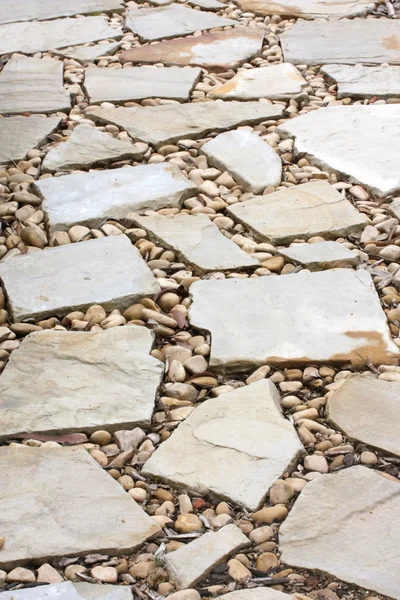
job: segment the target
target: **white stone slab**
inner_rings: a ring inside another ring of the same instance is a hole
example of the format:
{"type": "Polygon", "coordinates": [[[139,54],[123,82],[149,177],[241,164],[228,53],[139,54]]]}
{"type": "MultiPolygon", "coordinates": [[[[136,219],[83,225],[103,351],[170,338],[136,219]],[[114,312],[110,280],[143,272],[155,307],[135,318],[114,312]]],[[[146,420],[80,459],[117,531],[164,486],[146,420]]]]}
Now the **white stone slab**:
{"type": "Polygon", "coordinates": [[[278,133],[295,138],[294,153],[298,155],[306,156],[312,162],[329,170],[342,173],[352,181],[362,184],[379,197],[389,195],[400,189],[400,162],[397,157],[400,153],[400,104],[390,105],[360,105],[327,107],[287,121],[277,129],[278,133]]]}
{"type": "Polygon", "coordinates": [[[203,9],[208,10],[216,11],[227,7],[227,4],[220,2],[217,0],[188,0],[188,4],[191,6],[203,8],[203,9]]]}
{"type": "Polygon", "coordinates": [[[268,186],[277,186],[281,183],[282,169],[281,159],[274,149],[254,132],[243,129],[222,133],[201,147],[201,153],[206,155],[209,163],[223,170],[229,171],[233,178],[247,191],[257,193],[261,192],[268,186]]]}
{"type": "Polygon", "coordinates": [[[153,295],[159,291],[159,285],[139,253],[126,236],[112,236],[90,241],[67,245],[18,256],[0,263],[0,277],[8,297],[10,313],[14,321],[18,322],[29,319],[39,320],[54,315],[61,317],[74,310],[84,310],[93,304],[102,304],[107,311],[117,308],[124,308],[146,296],[153,295]]]}
{"type": "Polygon", "coordinates": [[[292,566],[325,572],[344,581],[395,599],[400,599],[400,573],[398,566],[400,559],[400,551],[398,542],[400,535],[400,484],[385,478],[377,472],[361,466],[354,466],[333,474],[323,475],[312,481],[303,490],[286,520],[280,528],[279,540],[282,562],[292,566]]]}
{"type": "Polygon", "coordinates": [[[36,148],[46,141],[46,137],[54,131],[58,127],[61,122],[61,118],[53,116],[46,118],[38,116],[25,117],[21,116],[0,119],[0,164],[5,164],[9,162],[22,160],[30,150],[36,148]]]}
{"type": "Polygon", "coordinates": [[[360,262],[359,254],[353,250],[350,250],[343,244],[331,241],[324,242],[295,244],[288,248],[278,250],[278,254],[290,261],[303,266],[312,271],[335,268],[350,267],[354,267],[360,262]]]}
{"type": "Polygon", "coordinates": [[[381,98],[396,97],[400,96],[400,67],[391,66],[368,67],[361,65],[333,65],[325,65],[320,72],[327,76],[338,84],[338,98],[348,97],[367,98],[375,96],[381,98]]]}
{"type": "Polygon", "coordinates": [[[189,416],[155,452],[145,464],[143,474],[150,475],[201,494],[211,493],[218,497],[225,498],[250,510],[256,510],[264,499],[272,483],[293,466],[303,449],[292,424],[283,417],[279,404],[280,396],[272,382],[265,379],[201,403],[189,416]]]}
{"type": "Polygon", "coordinates": [[[297,17],[301,19],[312,19],[323,18],[327,19],[336,18],[342,18],[360,16],[365,16],[369,10],[374,7],[375,3],[367,0],[336,0],[333,2],[330,0],[280,0],[279,3],[269,0],[239,0],[239,6],[246,12],[252,12],[259,16],[278,15],[293,17],[297,17]]]}
{"type": "Polygon", "coordinates": [[[53,448],[1,447],[0,452],[0,485],[4,492],[0,500],[0,528],[6,540],[0,554],[0,568],[9,568],[36,560],[44,562],[61,557],[94,553],[124,554],[132,551],[147,539],[159,533],[160,529],[115,480],[103,470],[84,448],[53,448]]]}
{"type": "Polygon", "coordinates": [[[210,369],[223,372],[249,370],[265,364],[277,366],[301,366],[330,363],[339,365],[349,363],[356,367],[364,368],[367,360],[375,364],[397,364],[399,353],[391,339],[385,315],[382,309],[370,275],[364,270],[337,269],[313,273],[304,273],[254,279],[203,280],[195,282],[189,289],[193,300],[189,313],[191,326],[211,332],[211,346],[210,369]]]}
{"type": "Polygon", "coordinates": [[[73,59],[84,64],[95,61],[101,57],[114,54],[120,46],[120,42],[116,42],[112,43],[106,43],[89,46],[83,46],[69,47],[58,50],[54,50],[54,53],[63,56],[73,59]]]}
{"type": "Polygon", "coordinates": [[[278,243],[289,243],[295,239],[306,239],[319,235],[329,238],[335,238],[343,236],[362,230],[368,223],[368,219],[356,210],[350,202],[329,184],[325,181],[316,181],[283,189],[263,197],[255,197],[250,200],[230,206],[227,210],[230,216],[249,227],[260,240],[278,243]]]}
{"type": "Polygon", "coordinates": [[[25,2],[18,2],[12,3],[7,0],[0,0],[0,24],[11,23],[21,21],[27,21],[53,19],[59,17],[64,17],[73,16],[77,14],[90,14],[104,12],[120,12],[124,9],[122,0],[69,0],[66,2],[63,0],[29,0],[25,2]]]}
{"type": "Polygon", "coordinates": [[[73,583],[69,581],[65,582],[31,588],[25,588],[18,590],[7,591],[0,593],[0,600],[132,600],[132,593],[129,587],[103,584],[95,584],[83,582],[79,583],[73,583]]]}
{"type": "Polygon", "coordinates": [[[167,207],[176,207],[187,198],[195,195],[198,191],[197,187],[185,177],[177,166],[169,163],[162,163],[115,169],[72,174],[57,178],[40,179],[35,184],[34,189],[43,199],[42,207],[45,213],[51,231],[68,230],[70,226],[77,223],[98,228],[107,218],[124,219],[133,211],[156,210],[167,207]]]}

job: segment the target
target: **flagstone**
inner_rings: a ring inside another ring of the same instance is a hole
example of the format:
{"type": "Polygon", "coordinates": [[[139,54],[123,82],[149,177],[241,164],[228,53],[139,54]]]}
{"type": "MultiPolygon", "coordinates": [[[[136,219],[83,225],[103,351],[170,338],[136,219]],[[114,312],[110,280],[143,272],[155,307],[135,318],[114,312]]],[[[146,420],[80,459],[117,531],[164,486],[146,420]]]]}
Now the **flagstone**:
{"type": "Polygon", "coordinates": [[[359,65],[354,66],[350,65],[325,65],[319,72],[338,83],[338,98],[348,97],[350,96],[360,98],[376,97],[380,98],[395,97],[400,96],[400,67],[394,66],[383,66],[375,67],[359,65]]]}
{"type": "Polygon", "coordinates": [[[302,19],[335,18],[342,18],[360,16],[365,16],[375,5],[374,1],[362,0],[335,0],[334,4],[331,0],[280,0],[276,2],[269,0],[239,0],[239,5],[242,10],[246,12],[251,12],[260,16],[279,15],[293,17],[297,17],[302,19]]]}
{"type": "Polygon", "coordinates": [[[37,320],[56,315],[61,317],[75,310],[85,310],[93,304],[102,304],[106,311],[125,308],[144,297],[153,295],[159,291],[159,285],[139,253],[125,235],[106,237],[77,244],[69,244],[41,251],[18,256],[0,263],[0,277],[8,298],[11,318],[17,323],[30,318],[37,320]]]}
{"type": "Polygon", "coordinates": [[[331,241],[323,241],[325,242],[294,244],[288,248],[278,250],[278,254],[284,257],[295,264],[299,264],[312,271],[335,268],[348,267],[354,267],[359,263],[360,259],[359,254],[353,250],[350,250],[343,244],[331,241]]]}
{"type": "Polygon", "coordinates": [[[145,463],[142,473],[201,494],[210,493],[218,497],[225,498],[250,510],[256,510],[264,499],[270,487],[281,475],[292,467],[304,450],[291,423],[283,417],[279,404],[280,396],[273,383],[265,379],[204,402],[192,411],[190,415],[152,455],[145,463]],[[234,465],[233,469],[227,469],[228,464],[234,465]]]}
{"type": "Polygon", "coordinates": [[[46,142],[46,137],[52,133],[60,124],[62,119],[58,117],[52,116],[47,118],[40,116],[32,116],[28,117],[20,116],[5,118],[0,119],[0,164],[5,164],[14,161],[22,160],[30,150],[36,148],[46,142]]]}
{"type": "Polygon", "coordinates": [[[296,600],[296,596],[287,594],[274,589],[259,586],[254,588],[245,589],[241,589],[219,596],[219,600],[296,600]]]}
{"type": "Polygon", "coordinates": [[[120,46],[120,42],[115,42],[113,43],[106,43],[89,46],[83,46],[69,47],[58,50],[54,50],[55,54],[71,58],[85,64],[96,60],[101,57],[114,54],[120,46]]]}
{"type": "Polygon", "coordinates": [[[5,0],[0,3],[0,24],[24,21],[53,19],[57,17],[66,17],[70,16],[103,12],[120,12],[124,9],[122,0],[68,0],[68,2],[61,0],[29,0],[23,3],[18,2],[14,3],[5,0]]]}
{"type": "Polygon", "coordinates": [[[343,174],[353,182],[366,186],[371,192],[380,197],[389,195],[400,189],[400,164],[397,157],[400,152],[400,104],[389,105],[360,105],[327,107],[287,121],[278,128],[277,133],[295,138],[294,153],[308,158],[311,162],[329,170],[343,174]]]}
{"type": "Polygon", "coordinates": [[[133,597],[130,588],[126,586],[122,586],[81,582],[76,583],[65,581],[63,582],[45,586],[41,585],[36,587],[13,590],[0,593],[0,600],[102,600],[132,600],[133,597]]]}
{"type": "Polygon", "coordinates": [[[393,216],[397,218],[398,219],[400,219],[400,198],[395,198],[389,205],[389,210],[393,216]]]}
{"type": "Polygon", "coordinates": [[[397,364],[399,353],[390,336],[385,314],[382,309],[370,275],[365,270],[337,269],[312,273],[303,273],[253,279],[204,280],[195,282],[190,288],[192,303],[189,313],[191,326],[211,332],[211,344],[210,369],[220,372],[236,372],[254,369],[265,364],[281,367],[327,364],[343,365],[351,363],[354,368],[365,368],[366,360],[376,364],[397,364]]]}
{"type": "Polygon", "coordinates": [[[400,599],[400,573],[398,568],[400,553],[398,541],[400,534],[400,486],[398,482],[387,479],[378,472],[362,466],[354,466],[332,474],[323,475],[308,483],[296,501],[286,520],[280,527],[279,540],[282,562],[290,566],[322,571],[341,580],[392,598],[400,599]]]}
{"type": "Polygon", "coordinates": [[[188,4],[191,6],[198,7],[208,10],[215,11],[225,8],[227,8],[227,4],[220,2],[217,0],[188,0],[188,4]]]}
{"type": "Polygon", "coordinates": [[[199,193],[197,187],[183,175],[179,168],[171,162],[114,169],[72,174],[61,177],[42,179],[35,182],[34,189],[43,199],[42,208],[45,213],[50,231],[68,230],[73,224],[80,224],[92,227],[99,227],[107,218],[120,219],[127,218],[132,211],[156,210],[168,207],[177,207],[186,199],[199,193]]]}

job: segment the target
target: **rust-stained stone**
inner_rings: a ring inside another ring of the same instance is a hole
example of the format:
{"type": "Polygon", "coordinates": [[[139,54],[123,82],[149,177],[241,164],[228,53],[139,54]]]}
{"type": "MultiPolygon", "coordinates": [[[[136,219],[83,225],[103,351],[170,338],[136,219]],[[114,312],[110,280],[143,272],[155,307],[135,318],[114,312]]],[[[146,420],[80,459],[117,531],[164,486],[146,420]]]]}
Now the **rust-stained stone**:
{"type": "Polygon", "coordinates": [[[366,0],[335,0],[333,3],[332,0],[283,0],[280,2],[275,2],[267,0],[239,0],[239,5],[242,10],[253,13],[260,16],[277,15],[295,17],[299,17],[303,19],[328,18],[339,18],[359,16],[365,16],[369,10],[374,7],[374,2],[369,2],[366,0]]]}

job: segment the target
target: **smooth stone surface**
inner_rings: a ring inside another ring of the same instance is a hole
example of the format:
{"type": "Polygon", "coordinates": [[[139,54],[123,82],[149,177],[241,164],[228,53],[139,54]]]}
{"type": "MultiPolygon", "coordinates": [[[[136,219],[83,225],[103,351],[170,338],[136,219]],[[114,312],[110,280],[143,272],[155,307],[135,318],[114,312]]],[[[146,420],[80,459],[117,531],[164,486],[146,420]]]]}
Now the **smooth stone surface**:
{"type": "Polygon", "coordinates": [[[214,70],[224,70],[236,67],[261,53],[264,34],[260,29],[238,28],[210,33],[194,37],[166,40],[156,44],[137,46],[126,51],[121,54],[121,62],[145,63],[156,63],[161,62],[166,65],[195,66],[204,67],[214,70]]]}
{"type": "Polygon", "coordinates": [[[392,66],[367,67],[362,65],[333,65],[325,65],[320,72],[332,79],[338,84],[338,98],[348,97],[367,98],[375,96],[380,98],[395,97],[400,96],[400,67],[392,66]]]}
{"type": "Polygon", "coordinates": [[[52,19],[58,17],[66,17],[78,14],[85,14],[105,12],[120,12],[123,8],[122,0],[69,0],[66,2],[63,0],[28,0],[22,3],[20,2],[13,3],[8,0],[0,0],[0,24],[22,21],[41,20],[52,19]]]}
{"type": "Polygon", "coordinates": [[[213,89],[209,94],[211,98],[226,100],[253,100],[263,98],[268,98],[272,100],[287,100],[293,98],[303,97],[307,95],[303,90],[308,84],[296,67],[288,63],[283,63],[259,68],[242,70],[224,84],[213,89]]]}
{"type": "Polygon", "coordinates": [[[197,187],[183,175],[181,170],[175,165],[166,163],[117,168],[115,169],[72,174],[56,178],[41,179],[35,182],[34,188],[43,199],[42,208],[46,215],[50,231],[68,230],[70,226],[77,223],[91,227],[99,227],[107,218],[120,219],[126,218],[132,211],[157,210],[161,208],[179,206],[183,200],[195,195],[198,191],[197,187]]]}
{"type": "Polygon", "coordinates": [[[346,267],[355,267],[359,262],[359,254],[353,250],[349,250],[345,245],[331,241],[306,244],[297,244],[287,248],[278,250],[278,254],[297,264],[299,264],[312,271],[335,268],[346,267]]]}
{"type": "Polygon", "coordinates": [[[86,116],[100,123],[111,123],[123,128],[135,139],[151,144],[157,147],[186,138],[197,139],[202,137],[213,131],[217,132],[243,125],[253,125],[269,119],[279,118],[282,114],[282,107],[264,104],[257,102],[231,102],[227,103],[219,102],[204,102],[200,103],[177,105],[167,105],[142,108],[98,108],[87,113],[86,116]]]}
{"type": "Polygon", "coordinates": [[[400,383],[390,382],[373,378],[368,378],[356,375],[351,377],[328,398],[328,417],[331,422],[345,433],[349,439],[356,440],[383,451],[400,456],[400,422],[398,417],[400,406],[400,383]]]}
{"type": "Polygon", "coordinates": [[[189,311],[190,323],[194,326],[211,332],[211,346],[210,369],[225,372],[250,370],[266,364],[277,366],[303,366],[318,364],[345,364],[350,362],[355,367],[365,367],[366,359],[375,364],[397,364],[399,355],[397,347],[391,340],[385,314],[382,309],[370,275],[364,270],[337,269],[313,273],[305,273],[250,279],[202,280],[191,285],[190,291],[193,302],[189,311]]]}
{"type": "Polygon", "coordinates": [[[400,189],[400,163],[397,158],[400,153],[400,105],[364,105],[327,107],[289,120],[278,128],[277,132],[295,138],[294,151],[296,156],[300,154],[306,157],[314,164],[333,171],[342,173],[352,181],[365,186],[377,196],[386,196],[400,189]]]}
{"type": "Polygon", "coordinates": [[[13,55],[1,72],[0,85],[0,113],[6,114],[25,113],[42,113],[65,110],[69,110],[71,106],[71,100],[69,92],[63,86],[63,61],[57,61],[51,58],[39,59],[16,55],[13,55]]]}
{"type": "Polygon", "coordinates": [[[397,566],[400,560],[400,553],[398,541],[400,534],[400,486],[398,482],[390,481],[377,472],[361,466],[354,466],[334,474],[322,475],[307,484],[294,505],[288,517],[280,528],[279,547],[282,553],[282,562],[292,566],[323,571],[342,580],[396,599],[400,599],[400,572],[397,566]]]}
{"type": "Polygon", "coordinates": [[[259,16],[278,15],[293,17],[297,17],[302,19],[333,18],[340,18],[360,16],[365,16],[369,10],[373,8],[375,3],[364,0],[335,0],[335,2],[328,0],[280,0],[276,2],[269,0],[239,0],[239,6],[246,12],[252,12],[259,16]]]}
{"type": "Polygon", "coordinates": [[[63,56],[76,60],[84,64],[90,62],[92,62],[100,57],[114,54],[120,46],[120,42],[116,42],[112,43],[106,43],[89,46],[68,47],[64,49],[54,51],[54,53],[63,56]]]}
{"type": "Polygon", "coordinates": [[[232,26],[238,23],[236,20],[229,19],[205,12],[199,11],[174,3],[168,6],[153,8],[130,10],[127,15],[125,26],[140,37],[141,41],[151,41],[188,35],[199,30],[206,30],[218,27],[232,26]]]}
{"type": "Polygon", "coordinates": [[[159,285],[139,253],[125,235],[106,237],[77,244],[70,244],[37,252],[21,255],[0,263],[0,279],[3,283],[9,302],[10,313],[13,320],[19,322],[27,318],[37,320],[56,315],[61,317],[75,310],[84,310],[93,304],[100,304],[108,311],[117,308],[125,308],[144,297],[153,295],[159,291],[159,285]]]}
{"type": "Polygon", "coordinates": [[[0,593],[0,600],[132,600],[132,594],[129,587],[94,584],[84,582],[74,583],[65,581],[65,582],[48,585],[9,591],[0,593]]]}
{"type": "Polygon", "coordinates": [[[0,452],[0,487],[7,492],[0,498],[0,528],[6,540],[0,555],[0,568],[8,568],[35,560],[46,561],[61,557],[94,553],[124,554],[132,551],[150,537],[158,534],[160,529],[154,522],[134,501],[117,482],[111,478],[89,454],[85,449],[69,447],[57,448],[1,447],[0,452]],[[101,491],[100,497],[95,491],[101,491]]]}
{"type": "Polygon", "coordinates": [[[216,11],[220,9],[226,8],[226,4],[217,0],[188,0],[188,4],[191,6],[198,7],[202,8],[206,10],[214,10],[216,11]]]}
{"type": "Polygon", "coordinates": [[[61,118],[53,116],[46,118],[38,116],[22,117],[24,116],[8,117],[0,119],[0,164],[5,164],[9,162],[22,160],[30,150],[38,147],[45,142],[48,135],[55,131],[61,122],[61,118]]]}
{"type": "Polygon", "coordinates": [[[175,585],[179,589],[194,587],[196,583],[208,576],[216,565],[225,559],[231,554],[251,544],[249,539],[243,534],[239,528],[232,524],[222,527],[218,532],[210,531],[198,538],[173,552],[169,552],[165,557],[166,567],[175,585]]]}
{"type": "Polygon", "coordinates": [[[306,239],[320,235],[330,238],[337,238],[363,229],[368,222],[367,218],[356,210],[350,202],[329,184],[325,181],[315,181],[280,190],[266,196],[254,198],[245,202],[237,203],[227,209],[230,216],[249,227],[260,240],[278,243],[289,243],[297,238],[306,239]]]}
{"type": "Polygon", "coordinates": [[[268,186],[277,186],[281,183],[282,169],[282,164],[279,156],[272,147],[255,133],[249,130],[241,129],[222,133],[201,147],[201,153],[206,155],[209,163],[217,168],[228,171],[237,182],[242,186],[244,190],[256,193],[262,192],[268,186]]]}
{"type": "Polygon", "coordinates": [[[266,587],[260,587],[262,586],[249,589],[242,589],[219,596],[220,600],[294,600],[297,598],[295,596],[284,593],[277,590],[266,587]]]}
{"type": "Polygon", "coordinates": [[[133,220],[140,228],[144,228],[149,234],[150,239],[177,253],[179,260],[189,264],[201,272],[232,270],[248,267],[259,267],[259,261],[252,258],[237,245],[221,233],[217,226],[205,215],[188,215],[182,214],[171,217],[158,215],[148,216],[132,216],[133,220]]]}
{"type": "Polygon", "coordinates": [[[265,379],[201,403],[189,416],[153,454],[146,462],[142,472],[201,494],[211,493],[252,510],[257,509],[264,499],[272,483],[293,466],[304,450],[291,423],[283,417],[279,405],[280,395],[271,381],[265,379]],[[234,465],[233,469],[226,469],[228,464],[234,465]]]}

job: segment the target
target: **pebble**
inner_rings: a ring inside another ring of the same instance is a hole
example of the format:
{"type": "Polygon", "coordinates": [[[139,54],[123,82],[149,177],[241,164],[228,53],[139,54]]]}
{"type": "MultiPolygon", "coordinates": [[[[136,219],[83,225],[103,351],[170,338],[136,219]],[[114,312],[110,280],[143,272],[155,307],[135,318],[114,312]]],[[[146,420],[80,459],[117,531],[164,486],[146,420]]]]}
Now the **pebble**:
{"type": "Polygon", "coordinates": [[[274,537],[274,531],[272,527],[268,526],[262,526],[257,528],[250,532],[249,537],[252,542],[256,544],[261,544],[270,540],[274,537]]]}
{"type": "Polygon", "coordinates": [[[97,566],[91,569],[91,573],[92,577],[102,582],[107,583],[116,583],[118,578],[118,573],[116,568],[113,567],[97,566]]]}
{"type": "Polygon", "coordinates": [[[231,578],[240,584],[244,584],[251,580],[252,576],[250,571],[243,563],[236,559],[232,559],[228,561],[228,572],[231,578]]]}
{"type": "Polygon", "coordinates": [[[311,471],[315,471],[319,473],[329,473],[329,466],[327,461],[325,457],[321,455],[313,454],[305,457],[304,462],[304,466],[306,470],[311,471]]]}
{"type": "Polygon", "coordinates": [[[169,600],[200,600],[201,598],[200,594],[197,590],[193,589],[184,589],[186,590],[181,590],[171,594],[168,597],[169,600]]]}
{"type": "Polygon", "coordinates": [[[47,563],[45,563],[38,568],[37,573],[37,582],[49,583],[50,584],[56,583],[64,581],[63,577],[59,574],[57,570],[47,563]]]}
{"type": "Polygon", "coordinates": [[[293,489],[283,480],[277,480],[271,487],[269,493],[270,502],[274,505],[279,504],[284,504],[290,501],[294,495],[293,489]]]}
{"type": "Polygon", "coordinates": [[[34,574],[31,570],[21,567],[16,567],[7,574],[6,578],[6,582],[11,583],[25,583],[23,584],[33,583],[37,580],[34,574]]]}
{"type": "Polygon", "coordinates": [[[286,517],[288,513],[288,509],[283,505],[277,505],[273,507],[265,507],[257,511],[252,514],[252,519],[257,522],[258,521],[264,523],[270,524],[276,521],[283,521],[286,517]]]}
{"type": "Polygon", "coordinates": [[[175,529],[180,533],[190,533],[195,532],[202,531],[203,525],[201,521],[197,515],[193,514],[182,514],[178,516],[175,522],[175,529]]]}

